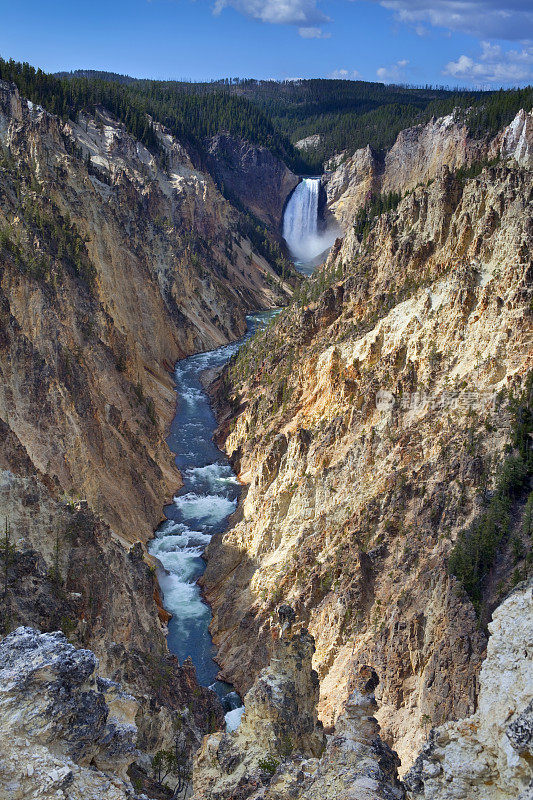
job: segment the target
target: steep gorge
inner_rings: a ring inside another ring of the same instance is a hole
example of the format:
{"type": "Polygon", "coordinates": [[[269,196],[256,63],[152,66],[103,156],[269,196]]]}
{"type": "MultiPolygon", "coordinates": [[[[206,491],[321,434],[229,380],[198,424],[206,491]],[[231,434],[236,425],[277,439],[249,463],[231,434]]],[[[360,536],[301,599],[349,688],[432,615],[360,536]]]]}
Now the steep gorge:
{"type": "Polygon", "coordinates": [[[185,150],[162,130],[159,134],[165,157],[158,160],[106,115],[64,124],[44,112],[29,108],[14,89],[4,86],[2,98],[4,151],[2,220],[4,263],[3,287],[6,336],[4,347],[9,349],[9,324],[17,326],[16,346],[24,337],[34,352],[26,354],[31,381],[22,387],[16,375],[4,371],[5,408],[11,427],[41,471],[56,479],[61,492],[85,498],[125,541],[147,539],[159,512],[163,487],[176,481],[156,423],[168,424],[173,404],[168,370],[177,358],[223,343],[244,333],[244,314],[258,307],[274,305],[287,296],[288,288],[235,231],[236,215],[207,176],[194,170],[185,150]],[[49,442],[43,429],[47,414],[55,415],[54,442],[49,442]],[[79,264],[72,270],[64,267],[71,248],[79,264]],[[43,390],[44,376],[52,390],[41,399],[31,394],[43,390]],[[42,407],[41,431],[35,423],[34,407],[42,407]],[[129,474],[123,467],[135,465],[138,474],[129,474]],[[107,474],[108,480],[94,479],[99,470],[107,474]],[[136,458],[127,457],[135,449],[136,458]]]}
{"type": "MultiPolygon", "coordinates": [[[[458,534],[480,515],[499,478],[513,434],[515,397],[522,397],[531,360],[532,145],[517,159],[504,160],[469,179],[453,175],[444,163],[429,186],[419,186],[408,193],[395,210],[378,217],[364,235],[352,223],[324,266],[271,328],[243,349],[213,391],[222,422],[218,436],[246,488],[232,528],[209,544],[203,587],[214,611],[212,629],[224,675],[244,692],[268,660],[273,612],[280,602],[289,602],[317,640],[313,663],[321,679],[320,716],[326,725],[333,725],[351,690],[357,664],[369,663],[379,672],[382,736],[399,751],[405,769],[412,761],[428,727],[475,711],[478,676],[487,641],[469,597],[446,567],[458,534]]],[[[529,528],[522,523],[527,492],[513,502],[511,533],[505,535],[497,562],[484,589],[482,623],[516,576],[525,575],[529,528]]]]}
{"type": "MultiPolygon", "coordinates": [[[[247,344],[211,388],[221,424],[219,436],[245,488],[231,530],[211,540],[203,586],[214,611],[213,632],[223,673],[248,699],[241,731],[221,733],[222,711],[213,693],[199,686],[191,663],[179,665],[165,647],[165,615],[152,564],[143,547],[179,479],[163,439],[174,405],[169,369],[176,359],[238,338],[250,310],[286,304],[296,280],[255,252],[238,212],[165,129],[154,123],[158,151],[151,153],[103,109],[66,122],[21,99],[12,85],[0,84],[0,256],[2,260],[0,309],[0,434],[0,499],[12,539],[3,543],[5,581],[3,633],[23,622],[47,631],[62,628],[72,642],[93,649],[74,651],[63,636],[18,629],[0,652],[9,686],[4,722],[18,733],[5,763],[15,799],[36,786],[47,796],[70,791],[132,796],[125,767],[177,742],[190,753],[207,733],[197,759],[195,790],[197,797],[330,797],[403,797],[389,743],[399,751],[406,771],[430,726],[467,716],[467,721],[433,735],[410,776],[408,788],[429,798],[454,779],[453,768],[437,772],[461,737],[490,753],[490,768],[469,783],[475,789],[499,773],[494,798],[507,777],[493,732],[485,730],[487,702],[477,717],[478,677],[487,646],[486,623],[497,604],[530,568],[531,500],[526,504],[530,477],[514,473],[531,415],[532,119],[523,112],[494,142],[476,143],[450,119],[403,132],[385,160],[362,175],[342,163],[327,181],[331,209],[346,230],[323,266],[272,324],[247,344]],[[503,474],[511,489],[496,560],[482,583],[482,597],[469,596],[448,567],[454,545],[500,493],[503,474]],[[13,709],[20,702],[33,714],[30,686],[41,685],[52,699],[32,742],[13,709]],[[394,210],[361,224],[357,212],[373,192],[404,194],[394,210]],[[293,605],[302,631],[279,641],[276,616],[283,600],[293,605]],[[79,753],[72,750],[85,702],[98,708],[79,753]],[[92,673],[97,669],[136,698],[92,673]],[[466,175],[458,167],[488,161],[466,175]]],[[[212,169],[225,193],[274,226],[296,177],[263,149],[220,135],[211,142],[212,169]],[[256,178],[264,165],[275,177],[269,194],[260,192],[256,178]]],[[[529,601],[524,586],[506,606],[512,621],[529,601]]],[[[513,714],[521,712],[525,695],[521,674],[513,714]]],[[[506,650],[495,625],[495,653],[506,650]]]]}
{"type": "Polygon", "coordinates": [[[188,745],[222,719],[220,705],[212,693],[197,684],[192,665],[181,666],[168,654],[162,623],[167,621],[153,571],[140,544],[151,538],[164,504],[181,482],[164,439],[175,403],[171,370],[176,359],[235,340],[246,330],[245,315],[250,311],[285,303],[292,290],[239,231],[239,213],[225,200],[208,174],[197,171],[186,149],[159,125],[154,125],[159,150],[152,154],[101,107],[94,116],[81,113],[77,122],[64,121],[23,99],[12,84],[0,83],[0,425],[3,445],[0,454],[0,495],[2,526],[9,530],[10,544],[3,544],[7,591],[2,601],[2,632],[27,623],[46,631],[61,628],[75,644],[91,647],[99,658],[102,673],[121,682],[139,698],[137,717],[141,748],[153,752],[171,740],[176,713],[183,716],[188,745]]]}

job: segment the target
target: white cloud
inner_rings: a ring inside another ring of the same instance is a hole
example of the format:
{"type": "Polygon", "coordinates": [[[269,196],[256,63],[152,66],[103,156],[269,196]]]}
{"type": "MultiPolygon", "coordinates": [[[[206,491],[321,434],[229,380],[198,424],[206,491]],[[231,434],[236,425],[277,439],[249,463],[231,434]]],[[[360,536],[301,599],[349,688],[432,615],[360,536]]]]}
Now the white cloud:
{"type": "Polygon", "coordinates": [[[393,11],[397,20],[413,25],[419,34],[421,23],[427,22],[433,26],[483,37],[490,37],[507,40],[524,40],[533,39],[533,3],[529,0],[377,0],[384,7],[393,11]]]}
{"type": "MultiPolygon", "coordinates": [[[[526,42],[533,41],[533,0],[371,0],[393,12],[395,19],[411,26],[418,36],[424,37],[429,33],[428,25],[450,32],[462,32],[482,38],[526,42]]],[[[213,12],[218,15],[225,8],[230,7],[251,18],[265,23],[295,25],[303,38],[329,38],[320,26],[332,20],[319,8],[320,0],[214,0],[213,12]]]]}
{"type": "Polygon", "coordinates": [[[379,67],[376,72],[378,78],[385,83],[391,83],[401,81],[405,78],[405,68],[409,64],[409,60],[405,59],[401,59],[394,64],[387,67],[379,67]]]}
{"type": "Polygon", "coordinates": [[[340,68],[333,71],[327,75],[327,77],[333,79],[354,80],[361,79],[361,74],[356,69],[348,70],[344,68],[340,68]]]}
{"type": "Polygon", "coordinates": [[[505,85],[515,85],[533,80],[533,45],[526,45],[520,50],[513,49],[505,51],[499,46],[484,40],[481,44],[481,52],[476,59],[463,54],[455,61],[451,61],[444,67],[443,74],[450,76],[459,81],[480,85],[488,84],[505,85]]]}
{"type": "Polygon", "coordinates": [[[230,7],[247,16],[267,23],[295,25],[303,29],[312,29],[319,30],[317,26],[331,20],[316,6],[316,0],[215,0],[214,13],[219,15],[224,8],[230,7]]]}
{"type": "Polygon", "coordinates": [[[319,27],[300,27],[298,30],[299,35],[303,38],[308,39],[327,39],[331,37],[331,33],[325,32],[319,27]]]}

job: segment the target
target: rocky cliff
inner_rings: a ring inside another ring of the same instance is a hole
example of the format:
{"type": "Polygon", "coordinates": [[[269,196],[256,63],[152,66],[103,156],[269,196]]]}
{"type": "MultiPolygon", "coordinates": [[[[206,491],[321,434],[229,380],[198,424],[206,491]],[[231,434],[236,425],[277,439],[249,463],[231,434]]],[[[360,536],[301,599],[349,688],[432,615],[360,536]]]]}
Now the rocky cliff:
{"type": "Polygon", "coordinates": [[[475,796],[486,800],[529,799],[533,788],[533,646],[531,621],[533,617],[533,584],[530,580],[529,585],[521,585],[498,607],[489,626],[490,634],[486,658],[481,669],[479,703],[475,714],[458,722],[451,722],[431,731],[428,741],[406,778],[406,783],[412,797],[418,800],[469,800],[475,796]]]}
{"type": "MultiPolygon", "coordinates": [[[[232,733],[219,732],[206,736],[193,764],[194,797],[200,800],[284,800],[289,797],[304,800],[398,800],[423,798],[467,800],[478,796],[488,800],[527,800],[531,781],[531,743],[532,669],[531,648],[532,582],[517,587],[495,612],[486,660],[481,671],[479,708],[473,717],[432,730],[420,754],[402,786],[397,777],[398,757],[380,738],[374,694],[380,679],[371,667],[361,664],[353,677],[353,689],[333,729],[325,733],[317,718],[318,676],[312,668],[313,639],[306,630],[276,632],[271,663],[258,677],[245,699],[246,709],[239,729],[232,733]]],[[[20,627],[0,642],[0,722],[3,734],[0,741],[0,783],[5,800],[21,800],[26,797],[131,800],[139,795],[128,778],[133,762],[143,760],[136,724],[137,700],[117,683],[97,676],[98,662],[92,651],[74,648],[62,633],[41,633],[28,627],[20,627]]],[[[149,796],[166,797],[163,786],[145,785],[149,796]]],[[[282,605],[285,618],[292,609],[282,605]]]]}
{"type": "Polygon", "coordinates": [[[271,664],[259,676],[245,698],[245,712],[239,729],[232,733],[217,733],[206,737],[195,759],[193,775],[193,796],[199,800],[255,799],[274,800],[291,797],[312,800],[325,800],[334,796],[342,800],[402,800],[404,793],[396,777],[397,756],[379,739],[379,727],[372,715],[377,707],[373,692],[378,682],[376,673],[366,665],[359,670],[354,690],[332,736],[326,738],[316,714],[318,695],[318,677],[310,665],[314,647],[313,638],[305,631],[283,636],[274,643],[271,664]]]}
{"type": "Polygon", "coordinates": [[[2,82],[0,92],[0,511],[10,538],[3,546],[2,568],[4,579],[1,625],[3,634],[26,622],[45,630],[63,629],[77,644],[92,647],[108,674],[139,694],[137,717],[141,741],[148,750],[161,748],[170,735],[175,714],[185,716],[190,738],[195,741],[222,716],[214,694],[198,687],[192,668],[180,668],[168,654],[161,621],[166,621],[153,574],[138,543],[147,541],[180,479],[163,438],[175,407],[171,371],[175,359],[234,339],[245,331],[245,313],[285,302],[290,288],[238,230],[239,214],[221,195],[210,176],[195,169],[186,149],[160,126],[153,126],[159,142],[152,154],[102,108],[73,122],[59,119],[20,97],[15,87],[2,82]]]}
{"type": "Polygon", "coordinates": [[[424,125],[418,125],[400,132],[393,146],[384,154],[375,153],[370,146],[356,151],[353,155],[343,154],[329,162],[330,172],[325,180],[329,207],[341,224],[348,228],[357,210],[364,205],[372,194],[403,193],[435,179],[444,166],[454,172],[461,168],[477,162],[512,157],[522,166],[531,166],[533,162],[533,112],[521,110],[512,123],[493,139],[478,139],[471,134],[467,125],[453,114],[433,120],[424,125]]]}
{"type": "Polygon", "coordinates": [[[4,800],[24,800],[29,797],[68,798],[75,800],[125,800],[132,797],[133,790],[127,776],[127,769],[136,756],[135,699],[113,682],[96,678],[97,659],[89,650],[76,650],[61,633],[42,634],[28,627],[21,627],[3,639],[0,645],[0,722],[2,733],[0,740],[0,783],[4,800]]]}
{"type": "Polygon", "coordinates": [[[281,231],[281,227],[284,205],[288,196],[298,183],[298,178],[266,148],[255,146],[246,141],[238,140],[227,134],[218,134],[211,139],[208,144],[209,163],[212,172],[216,177],[219,183],[230,196],[235,198],[274,231],[281,231]]]}
{"type": "MultiPolygon", "coordinates": [[[[0,725],[2,732],[0,743],[0,794],[4,800],[22,800],[31,797],[76,800],[129,800],[137,795],[130,780],[131,774],[138,789],[146,788],[151,797],[170,798],[173,793],[154,780],[150,780],[137,764],[144,766],[151,772],[149,754],[155,742],[190,749],[190,723],[186,716],[207,714],[208,708],[199,695],[193,669],[176,670],[166,675],[164,691],[171,695],[178,680],[186,690],[182,699],[190,706],[194,697],[195,707],[193,711],[188,706],[171,720],[162,714],[153,697],[149,708],[154,734],[151,742],[138,726],[147,698],[130,695],[119,683],[101,676],[103,667],[91,650],[75,648],[61,632],[43,633],[28,627],[19,627],[0,641],[0,725]]],[[[214,717],[208,726],[198,728],[205,731],[224,722],[214,717]]]]}
{"type": "Polygon", "coordinates": [[[272,608],[283,599],[294,605],[317,641],[313,664],[320,677],[320,716],[326,725],[334,723],[352,689],[358,663],[371,663],[381,676],[379,718],[385,740],[401,754],[403,770],[411,764],[427,727],[474,713],[479,671],[487,643],[482,625],[502,595],[527,569],[526,557],[531,529],[525,504],[528,478],[504,483],[520,457],[514,454],[531,397],[523,392],[531,365],[532,174],[512,159],[468,179],[443,170],[430,185],[416,188],[393,211],[378,218],[363,232],[353,227],[333,249],[328,262],[272,327],[243,349],[219,386],[220,437],[246,488],[232,528],[209,545],[204,587],[214,611],[213,631],[223,672],[244,692],[269,658],[272,608]],[[487,531],[480,557],[490,564],[469,597],[447,566],[456,541],[479,519],[478,532],[495,525],[496,551],[487,531]],[[483,515],[489,503],[491,523],[483,515]]]}

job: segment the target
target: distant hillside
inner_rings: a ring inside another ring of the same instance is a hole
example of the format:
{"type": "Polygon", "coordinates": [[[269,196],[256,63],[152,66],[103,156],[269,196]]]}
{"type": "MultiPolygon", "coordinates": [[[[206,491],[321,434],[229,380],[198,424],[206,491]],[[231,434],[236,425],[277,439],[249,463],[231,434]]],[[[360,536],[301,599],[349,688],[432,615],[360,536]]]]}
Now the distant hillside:
{"type": "MultiPolygon", "coordinates": [[[[488,95],[481,93],[454,92],[441,89],[417,89],[359,81],[314,79],[286,82],[244,80],[223,85],[229,93],[249,99],[270,115],[277,128],[288,136],[293,143],[314,134],[320,134],[320,143],[307,151],[306,159],[318,167],[327,158],[346,149],[353,151],[368,144],[377,150],[390,148],[400,130],[419,122],[425,122],[433,116],[449,113],[454,107],[474,104],[488,95]]],[[[213,91],[220,89],[220,84],[203,84],[200,91],[213,91]]]]}
{"type": "Polygon", "coordinates": [[[319,171],[324,160],[346,149],[352,152],[369,144],[376,150],[390,148],[400,131],[412,125],[427,122],[434,116],[446,115],[458,107],[463,109],[473,133],[478,136],[493,135],[512,120],[521,106],[529,110],[533,105],[533,88],[492,92],[453,90],[432,87],[416,88],[358,81],[319,79],[280,82],[247,80],[223,81],[207,84],[181,84],[182,90],[186,85],[189,91],[218,91],[223,87],[229,93],[245,98],[258,105],[272,120],[276,127],[288,137],[293,144],[313,134],[320,134],[320,142],[304,155],[309,165],[319,171]]]}

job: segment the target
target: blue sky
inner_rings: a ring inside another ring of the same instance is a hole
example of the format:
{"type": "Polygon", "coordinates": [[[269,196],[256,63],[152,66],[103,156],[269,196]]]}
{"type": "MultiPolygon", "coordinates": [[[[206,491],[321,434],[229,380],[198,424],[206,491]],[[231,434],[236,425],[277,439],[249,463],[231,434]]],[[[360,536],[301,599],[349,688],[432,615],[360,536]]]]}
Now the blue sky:
{"type": "Polygon", "coordinates": [[[201,80],[220,77],[296,78],[301,77],[341,77],[397,83],[478,86],[485,87],[524,85],[533,82],[533,0],[352,0],[128,0],[0,0],[0,56],[25,60],[48,71],[95,68],[145,77],[201,80]]]}

